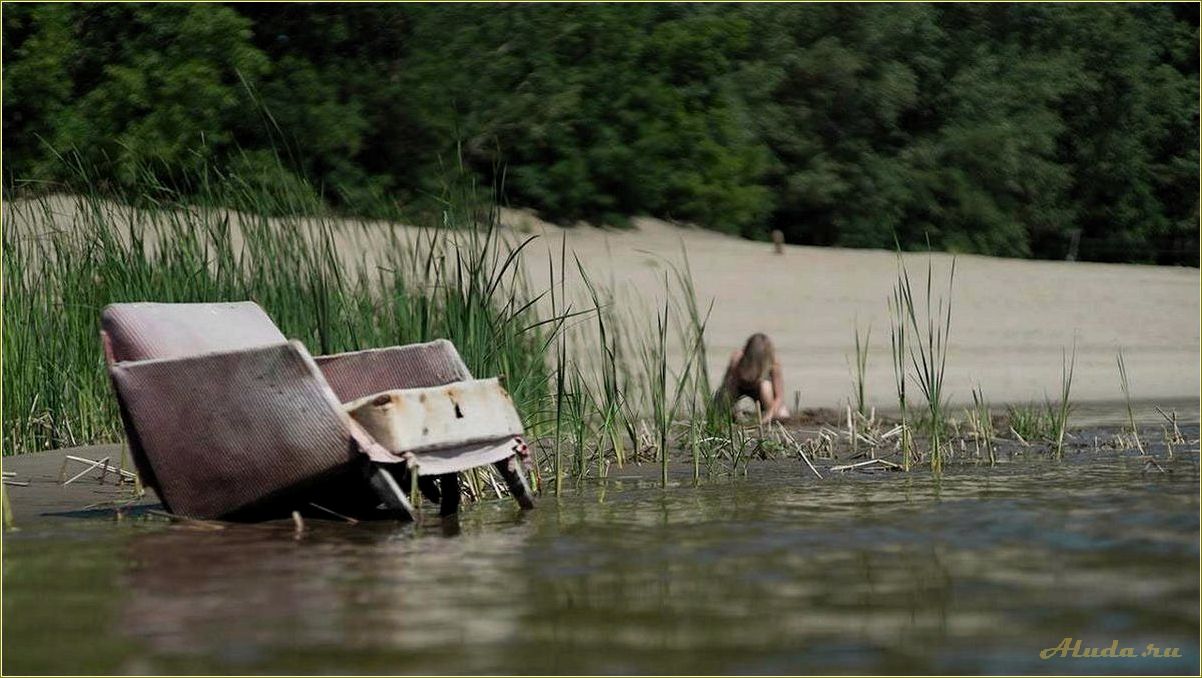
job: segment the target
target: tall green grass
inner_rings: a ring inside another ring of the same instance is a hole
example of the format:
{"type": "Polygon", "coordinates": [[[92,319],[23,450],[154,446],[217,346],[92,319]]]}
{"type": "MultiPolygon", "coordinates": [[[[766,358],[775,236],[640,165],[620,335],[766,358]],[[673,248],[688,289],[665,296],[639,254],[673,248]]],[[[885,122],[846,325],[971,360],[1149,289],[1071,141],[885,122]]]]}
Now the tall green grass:
{"type": "Polygon", "coordinates": [[[1052,409],[1050,403],[1043,405],[1032,403],[1012,404],[1007,406],[1007,422],[1011,432],[1026,442],[1041,440],[1050,440],[1053,436],[1054,427],[1052,409]]]}
{"type": "Polygon", "coordinates": [[[6,202],[3,236],[4,454],[120,439],[120,426],[98,339],[100,310],[109,303],[125,301],[208,302],[251,299],[261,304],[287,336],[302,340],[315,355],[445,338],[453,340],[473,374],[501,375],[531,427],[538,431],[548,404],[548,372],[541,357],[556,328],[538,316],[518,259],[525,243],[510,243],[497,234],[495,212],[460,212],[449,196],[440,226],[411,233],[374,231],[374,247],[355,258],[344,245],[366,226],[339,222],[322,215],[269,218],[286,198],[242,194],[240,203],[259,210],[235,214],[216,206],[233,188],[224,184],[209,204],[174,204],[161,186],[150,186],[137,204],[118,203],[100,190],[68,197],[48,195],[6,202]],[[60,213],[71,208],[75,215],[67,222],[60,213]]]}

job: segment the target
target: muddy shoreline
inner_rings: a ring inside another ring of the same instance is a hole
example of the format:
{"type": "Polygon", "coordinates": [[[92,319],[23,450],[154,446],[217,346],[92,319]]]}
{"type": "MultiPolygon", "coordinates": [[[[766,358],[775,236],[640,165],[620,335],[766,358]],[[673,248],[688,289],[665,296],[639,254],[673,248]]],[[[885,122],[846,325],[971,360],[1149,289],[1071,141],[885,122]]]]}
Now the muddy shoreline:
{"type": "MultiPolygon", "coordinates": [[[[785,469],[800,472],[800,480],[815,481],[932,474],[926,460],[915,459],[907,472],[901,468],[905,462],[895,438],[871,446],[861,439],[854,449],[834,410],[807,410],[787,422],[786,426],[766,429],[766,437],[751,442],[742,456],[700,460],[696,469],[688,450],[674,449],[667,468],[668,487],[776,474],[785,469]]],[[[116,520],[156,513],[163,508],[153,490],[147,488],[139,497],[134,482],[110,470],[91,468],[83,460],[110,460],[108,464],[133,469],[120,444],[103,444],[25,454],[3,458],[6,488],[15,527],[34,526],[45,520],[80,519],[116,520]]],[[[1168,441],[1163,427],[1140,427],[1143,454],[1134,448],[1132,436],[1117,425],[1079,427],[1067,433],[1062,460],[1069,464],[1088,463],[1091,458],[1124,458],[1143,465],[1145,473],[1197,473],[1198,423],[1181,423],[1184,440],[1168,441]]],[[[649,448],[620,466],[609,462],[603,477],[595,467],[586,464],[583,476],[575,477],[566,465],[563,488],[574,492],[597,487],[620,490],[624,487],[660,484],[663,468],[649,448]]],[[[1024,441],[998,434],[993,440],[995,465],[1021,474],[1025,462],[1055,460],[1052,442],[1024,441]]],[[[991,465],[986,451],[972,435],[953,436],[944,458],[943,474],[951,481],[959,472],[991,465]]],[[[536,477],[543,500],[554,495],[553,445],[548,441],[534,441],[541,462],[536,477]]],[[[880,437],[882,431],[895,423],[887,416],[880,416],[877,429],[859,434],[880,437]]],[[[916,442],[920,451],[928,445],[921,437],[916,442]]],[[[479,499],[486,502],[498,499],[487,495],[479,499]]]]}

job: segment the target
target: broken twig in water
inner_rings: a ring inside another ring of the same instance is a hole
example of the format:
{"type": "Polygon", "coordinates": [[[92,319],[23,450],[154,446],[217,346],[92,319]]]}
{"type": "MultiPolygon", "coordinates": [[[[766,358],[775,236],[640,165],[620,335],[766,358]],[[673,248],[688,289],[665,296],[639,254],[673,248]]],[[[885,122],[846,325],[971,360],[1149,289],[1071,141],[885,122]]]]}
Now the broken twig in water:
{"type": "Polygon", "coordinates": [[[1029,443],[1015,430],[1012,425],[1010,428],[1011,433],[1013,433],[1019,442],[1026,447],[1030,447],[1030,443],[1029,443]]]}
{"type": "Polygon", "coordinates": [[[224,530],[225,526],[217,522],[191,518],[174,514],[164,511],[151,509],[147,511],[147,514],[167,519],[174,522],[179,522],[191,526],[213,531],[224,530]]]}
{"type": "Polygon", "coordinates": [[[866,461],[840,466],[831,467],[829,471],[842,471],[856,469],[866,469],[866,467],[875,465],[882,466],[890,470],[902,469],[901,465],[882,459],[879,458],[866,461]]]}
{"type": "Polygon", "coordinates": [[[111,458],[107,457],[99,461],[87,460],[82,460],[86,463],[90,464],[88,468],[82,471],[63,483],[64,486],[68,485],[84,476],[94,470],[107,465],[111,458]]]}
{"type": "Polygon", "coordinates": [[[92,503],[85,506],[78,510],[85,511],[102,508],[112,508],[119,511],[124,508],[129,508],[135,506],[138,500],[136,499],[116,500],[109,500],[92,503]]]}
{"type": "Polygon", "coordinates": [[[804,449],[780,422],[776,422],[781,432],[783,438],[784,438],[797,449],[799,455],[818,479],[822,479],[821,475],[812,463],[806,454],[804,449]]]}
{"type": "Polygon", "coordinates": [[[1171,415],[1166,413],[1165,411],[1158,406],[1155,406],[1156,411],[1165,419],[1167,423],[1171,424],[1173,431],[1173,437],[1171,442],[1174,444],[1184,444],[1185,442],[1184,436],[1181,433],[1177,422],[1176,411],[1174,410],[1171,415]]]}
{"type": "Polygon", "coordinates": [[[1162,473],[1166,473],[1166,471],[1152,456],[1143,457],[1145,461],[1145,465],[1143,470],[1145,473],[1154,468],[1162,473]]]}
{"type": "Polygon", "coordinates": [[[101,462],[94,460],[71,455],[66,455],[66,459],[92,465],[97,465],[103,463],[107,472],[117,473],[126,479],[132,480],[136,478],[136,473],[124,469],[115,467],[107,463],[110,460],[107,458],[101,462]]]}

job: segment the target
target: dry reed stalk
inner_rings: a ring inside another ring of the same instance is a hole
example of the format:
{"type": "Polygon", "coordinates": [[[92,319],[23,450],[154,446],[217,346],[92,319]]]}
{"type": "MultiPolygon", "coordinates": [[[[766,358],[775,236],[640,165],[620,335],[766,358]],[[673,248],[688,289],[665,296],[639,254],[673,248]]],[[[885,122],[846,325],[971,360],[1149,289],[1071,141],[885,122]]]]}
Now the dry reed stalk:
{"type": "Polygon", "coordinates": [[[1172,426],[1172,444],[1185,444],[1185,439],[1180,430],[1177,421],[1176,412],[1174,409],[1171,415],[1167,414],[1158,406],[1154,409],[1172,426]]]}
{"type": "Polygon", "coordinates": [[[342,520],[349,524],[353,525],[358,524],[359,521],[353,518],[343,515],[332,510],[312,502],[310,502],[309,505],[319,510],[342,520]]]}
{"type": "Polygon", "coordinates": [[[833,472],[835,471],[856,470],[863,469],[869,466],[883,466],[889,469],[903,469],[902,465],[883,459],[878,458],[852,464],[832,467],[829,470],[833,472]]]}
{"type": "Polygon", "coordinates": [[[13,512],[7,492],[0,485],[0,511],[3,515],[3,525],[6,530],[14,529],[15,524],[13,512]]]}
{"type": "Polygon", "coordinates": [[[1021,443],[1025,447],[1030,447],[1030,443],[1029,443],[1015,430],[1013,426],[1009,427],[1009,429],[1012,434],[1016,437],[1017,441],[1021,443]]]}
{"type": "MultiPolygon", "coordinates": [[[[63,483],[63,486],[68,485],[84,476],[90,472],[98,468],[103,467],[107,468],[107,464],[111,459],[107,457],[98,461],[93,461],[85,460],[86,463],[89,463],[89,467],[82,471],[63,483]]],[[[101,479],[103,481],[103,475],[101,479]]]]}
{"type": "MultiPolygon", "coordinates": [[[[107,471],[119,474],[122,478],[132,480],[137,477],[135,473],[121,468],[106,464],[105,466],[107,471]]],[[[67,454],[64,459],[87,464],[97,464],[98,462],[94,460],[67,454]]]]}
{"type": "Polygon", "coordinates": [[[818,479],[822,479],[821,475],[807,456],[804,449],[788,431],[778,422],[776,422],[782,437],[798,451],[799,455],[818,479]]]}

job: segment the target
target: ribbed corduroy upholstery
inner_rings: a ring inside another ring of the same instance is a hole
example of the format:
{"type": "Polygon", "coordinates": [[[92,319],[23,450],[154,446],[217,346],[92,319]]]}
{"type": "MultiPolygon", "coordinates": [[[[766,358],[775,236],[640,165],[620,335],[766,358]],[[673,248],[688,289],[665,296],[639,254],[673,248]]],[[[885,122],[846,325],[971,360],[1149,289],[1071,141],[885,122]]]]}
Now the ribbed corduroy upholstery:
{"type": "Polygon", "coordinates": [[[440,386],[454,382],[468,380],[472,377],[453,344],[444,338],[427,343],[368,350],[316,357],[316,361],[330,386],[341,401],[345,403],[365,396],[396,389],[421,388],[440,386]]]}
{"type": "Polygon", "coordinates": [[[292,343],[166,360],[128,361],[115,364],[111,371],[134,430],[157,480],[159,495],[171,511],[188,516],[206,518],[226,516],[279,497],[338,471],[359,458],[346,418],[303,345],[292,343]]]}
{"type": "Polygon", "coordinates": [[[101,326],[111,342],[113,362],[136,360],[188,357],[202,353],[234,350],[285,343],[287,340],[267,314],[256,304],[250,301],[227,303],[125,303],[108,305],[102,312],[101,326]]]}

